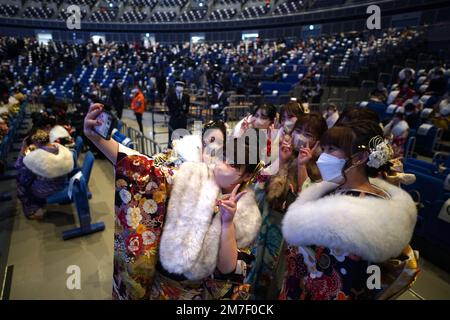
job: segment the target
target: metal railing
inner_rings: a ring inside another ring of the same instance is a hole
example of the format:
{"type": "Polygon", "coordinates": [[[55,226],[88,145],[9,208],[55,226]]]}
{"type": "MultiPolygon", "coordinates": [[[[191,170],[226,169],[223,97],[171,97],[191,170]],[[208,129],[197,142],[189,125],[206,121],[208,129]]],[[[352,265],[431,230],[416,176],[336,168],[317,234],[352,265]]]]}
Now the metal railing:
{"type": "Polygon", "coordinates": [[[127,136],[133,141],[135,150],[141,153],[149,156],[153,156],[153,155],[161,152],[161,148],[157,142],[145,136],[139,131],[133,128],[129,127],[127,129],[127,136]]]}

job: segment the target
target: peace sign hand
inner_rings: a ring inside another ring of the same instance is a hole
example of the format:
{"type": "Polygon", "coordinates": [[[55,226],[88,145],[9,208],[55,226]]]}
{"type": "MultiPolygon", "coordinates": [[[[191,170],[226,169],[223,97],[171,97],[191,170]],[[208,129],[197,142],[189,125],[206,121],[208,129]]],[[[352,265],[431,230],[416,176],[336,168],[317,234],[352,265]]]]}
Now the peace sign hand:
{"type": "Polygon", "coordinates": [[[238,195],[237,192],[241,184],[237,184],[234,188],[231,194],[227,196],[223,199],[222,200],[218,200],[217,204],[218,204],[221,214],[222,224],[225,225],[232,223],[237,207],[237,203],[241,197],[247,193],[247,191],[240,192],[238,195]]]}
{"type": "Polygon", "coordinates": [[[317,141],[312,149],[310,149],[309,142],[308,142],[306,147],[300,148],[299,153],[297,160],[299,162],[297,162],[299,166],[303,166],[307,164],[310,161],[319,145],[319,141],[317,141]]]}

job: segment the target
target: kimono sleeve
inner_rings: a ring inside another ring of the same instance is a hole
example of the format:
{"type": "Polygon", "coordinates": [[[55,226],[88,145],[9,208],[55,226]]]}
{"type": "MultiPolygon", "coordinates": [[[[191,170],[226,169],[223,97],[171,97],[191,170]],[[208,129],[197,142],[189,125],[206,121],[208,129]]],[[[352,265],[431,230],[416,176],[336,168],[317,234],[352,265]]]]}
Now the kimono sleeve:
{"type": "Polygon", "coordinates": [[[158,250],[165,216],[172,170],[156,166],[153,159],[120,144],[115,169],[115,221],[114,244],[114,287],[113,297],[117,299],[148,299],[155,273],[158,256],[158,250]]]}

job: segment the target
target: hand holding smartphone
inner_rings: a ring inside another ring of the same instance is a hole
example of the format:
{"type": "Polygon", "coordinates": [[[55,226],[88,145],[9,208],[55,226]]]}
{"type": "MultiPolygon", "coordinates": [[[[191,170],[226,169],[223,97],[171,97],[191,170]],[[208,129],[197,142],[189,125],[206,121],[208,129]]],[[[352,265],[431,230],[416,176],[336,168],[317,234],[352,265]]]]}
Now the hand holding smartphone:
{"type": "Polygon", "coordinates": [[[94,127],[94,131],[98,134],[103,138],[107,140],[111,139],[111,137],[112,131],[115,126],[115,119],[113,115],[109,112],[107,111],[103,111],[96,119],[96,120],[101,122],[101,124],[97,126],[94,127]]]}

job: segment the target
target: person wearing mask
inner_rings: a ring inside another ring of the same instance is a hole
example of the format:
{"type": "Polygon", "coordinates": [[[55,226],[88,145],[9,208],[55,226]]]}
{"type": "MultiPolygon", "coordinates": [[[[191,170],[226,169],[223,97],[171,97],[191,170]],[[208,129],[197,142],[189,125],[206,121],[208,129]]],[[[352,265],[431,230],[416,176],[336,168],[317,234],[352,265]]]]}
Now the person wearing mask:
{"type": "Polygon", "coordinates": [[[169,145],[172,140],[172,134],[174,130],[179,129],[187,129],[187,120],[189,112],[190,106],[190,98],[189,94],[184,91],[185,87],[185,83],[181,81],[175,81],[175,90],[169,93],[166,103],[169,110],[169,117],[170,115],[169,124],[169,145]]]}
{"type": "Polygon", "coordinates": [[[117,78],[113,83],[113,85],[111,88],[109,97],[113,108],[115,109],[118,119],[121,119],[122,117],[123,110],[124,106],[124,98],[122,88],[117,78]]]}
{"type": "Polygon", "coordinates": [[[214,86],[214,92],[210,102],[210,108],[212,109],[213,113],[213,120],[225,120],[224,108],[228,106],[228,98],[226,94],[224,92],[222,83],[216,82],[214,86]]]}
{"type": "Polygon", "coordinates": [[[395,157],[402,157],[404,152],[404,148],[409,134],[409,126],[407,121],[405,121],[405,115],[401,112],[396,112],[392,120],[383,128],[384,136],[390,138],[394,151],[395,157]]]}
{"type": "Polygon", "coordinates": [[[408,124],[409,129],[410,128],[416,128],[419,126],[420,122],[420,116],[418,112],[417,113],[417,108],[415,104],[412,102],[408,102],[405,106],[405,120],[408,124]]]}
{"type": "Polygon", "coordinates": [[[187,161],[177,169],[157,165],[154,159],[119,144],[113,139],[105,140],[94,132],[94,127],[100,124],[97,118],[104,108],[101,104],[93,104],[85,119],[84,133],[106,156],[115,165],[115,211],[113,293],[113,299],[248,299],[250,289],[244,280],[253,258],[248,250],[258,233],[261,223],[261,216],[255,201],[253,192],[247,187],[258,174],[261,167],[259,163],[251,163],[250,156],[254,147],[234,139],[226,143],[222,158],[211,167],[204,163],[187,161]],[[238,150],[244,150],[245,160],[243,164],[237,164],[238,150]],[[228,153],[226,148],[233,148],[228,153]]]}
{"type": "Polygon", "coordinates": [[[444,69],[440,68],[434,68],[430,73],[430,79],[431,79],[424,95],[428,95],[430,96],[424,104],[424,108],[428,108],[433,107],[446,92],[447,90],[447,82],[444,77],[444,69]]]}
{"type": "Polygon", "coordinates": [[[327,110],[324,114],[324,117],[326,121],[328,128],[330,128],[334,126],[339,118],[339,114],[337,108],[338,107],[334,104],[329,104],[327,108],[327,110]]]}
{"type": "Polygon", "coordinates": [[[283,237],[289,245],[287,255],[287,270],[279,299],[288,300],[336,300],[387,299],[405,291],[416,278],[418,271],[416,259],[409,245],[414,229],[417,217],[417,210],[414,202],[407,192],[376,177],[389,168],[393,152],[388,142],[383,139],[383,133],[378,123],[369,121],[360,121],[329,129],[322,137],[320,143],[323,152],[317,162],[323,182],[314,185],[303,191],[288,209],[282,223],[283,237]],[[406,260],[416,263],[402,286],[393,292],[391,284],[400,277],[385,267],[393,265],[394,260],[402,265],[406,260]],[[367,271],[373,266],[379,267],[381,272],[381,288],[371,288],[367,284],[372,273],[367,271]]]}
{"type": "Polygon", "coordinates": [[[142,133],[144,133],[142,120],[143,114],[145,110],[145,101],[144,96],[142,92],[138,86],[132,90],[132,94],[131,109],[134,111],[139,128],[142,133]]]}
{"type": "Polygon", "coordinates": [[[303,106],[299,103],[295,101],[291,101],[287,103],[287,104],[283,106],[281,112],[281,116],[280,129],[287,133],[291,133],[298,119],[303,115],[304,115],[304,111],[303,106]]]}
{"type": "MultiPolygon", "coordinates": [[[[285,268],[284,257],[285,245],[281,231],[281,221],[291,203],[295,201],[299,189],[299,183],[303,183],[302,187],[306,188],[307,184],[316,181],[311,179],[306,183],[298,178],[305,167],[305,174],[309,173],[306,168],[314,168],[318,155],[318,141],[327,129],[324,119],[318,113],[311,113],[300,116],[291,132],[284,130],[279,142],[279,149],[278,170],[265,181],[257,184],[255,189],[255,193],[258,200],[263,222],[256,244],[252,251],[257,259],[250,275],[254,289],[255,299],[276,299],[281,289],[282,278],[285,268]]],[[[310,174],[315,179],[315,175],[310,174]]]]}

